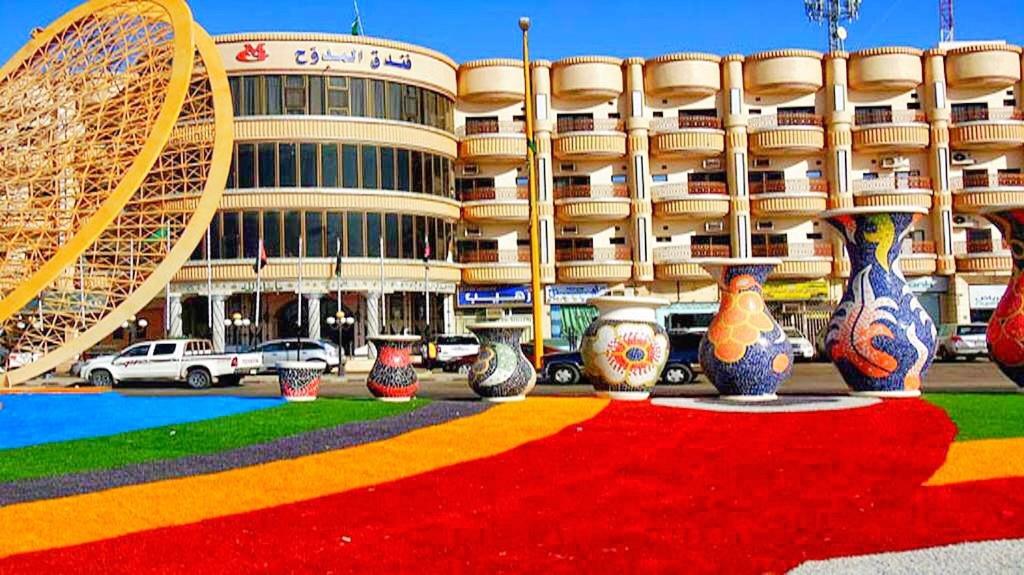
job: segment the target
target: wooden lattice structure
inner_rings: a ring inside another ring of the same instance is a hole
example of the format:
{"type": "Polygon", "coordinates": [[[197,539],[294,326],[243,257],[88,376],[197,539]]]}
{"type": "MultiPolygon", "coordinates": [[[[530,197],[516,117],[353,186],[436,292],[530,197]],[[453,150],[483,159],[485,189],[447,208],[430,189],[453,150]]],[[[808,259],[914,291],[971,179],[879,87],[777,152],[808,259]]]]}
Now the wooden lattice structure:
{"type": "Polygon", "coordinates": [[[92,0],[68,13],[32,38],[0,71],[0,332],[14,353],[34,360],[5,374],[8,386],[45,373],[99,342],[158,295],[197,246],[220,201],[229,167],[232,141],[232,112],[226,73],[211,38],[193,21],[184,0],[92,0]]]}

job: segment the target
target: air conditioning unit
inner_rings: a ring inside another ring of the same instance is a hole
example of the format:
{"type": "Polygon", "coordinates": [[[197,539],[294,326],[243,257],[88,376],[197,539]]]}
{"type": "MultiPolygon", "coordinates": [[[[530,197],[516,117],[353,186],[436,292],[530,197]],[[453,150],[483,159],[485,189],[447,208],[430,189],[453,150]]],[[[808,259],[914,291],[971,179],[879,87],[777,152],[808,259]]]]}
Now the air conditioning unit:
{"type": "Polygon", "coordinates": [[[760,231],[774,230],[774,223],[771,221],[760,221],[756,223],[756,229],[760,231]]]}
{"type": "Polygon", "coordinates": [[[578,229],[577,226],[561,226],[561,233],[563,234],[570,235],[574,235],[578,233],[578,229]]]}
{"type": "Polygon", "coordinates": [[[704,223],[704,228],[706,232],[720,232],[724,231],[724,223],[721,221],[712,221],[704,223]]]}
{"type": "Polygon", "coordinates": [[[466,237],[480,237],[482,234],[480,228],[466,228],[464,233],[466,237]]]}
{"type": "Polygon", "coordinates": [[[479,167],[475,164],[467,164],[463,166],[462,171],[464,175],[477,175],[479,172],[479,167]]]}
{"type": "Polygon", "coordinates": [[[908,158],[900,157],[883,157],[881,160],[881,167],[885,169],[889,169],[910,168],[910,162],[908,158]]]}
{"type": "Polygon", "coordinates": [[[759,168],[764,167],[768,167],[772,164],[770,158],[759,158],[755,157],[753,160],[753,166],[759,168]]]}
{"type": "Polygon", "coordinates": [[[971,154],[967,152],[957,151],[952,153],[951,158],[951,165],[971,165],[975,163],[975,160],[971,154]]]}
{"type": "Polygon", "coordinates": [[[573,163],[561,163],[559,166],[561,171],[566,172],[571,172],[576,171],[576,165],[573,163]]]}
{"type": "Polygon", "coordinates": [[[718,170],[722,169],[722,162],[720,158],[707,158],[702,161],[702,168],[709,170],[718,170]]]}
{"type": "Polygon", "coordinates": [[[967,216],[961,215],[954,215],[953,218],[953,227],[963,228],[976,227],[978,223],[973,219],[967,216]]]}

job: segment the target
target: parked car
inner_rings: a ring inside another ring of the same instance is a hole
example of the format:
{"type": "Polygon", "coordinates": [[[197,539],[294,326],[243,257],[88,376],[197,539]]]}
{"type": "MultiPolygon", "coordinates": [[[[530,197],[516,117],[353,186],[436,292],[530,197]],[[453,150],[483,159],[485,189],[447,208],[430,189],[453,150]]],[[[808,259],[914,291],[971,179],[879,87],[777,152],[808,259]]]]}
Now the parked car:
{"type": "Polygon", "coordinates": [[[478,355],[474,354],[457,358],[444,364],[442,369],[446,372],[453,373],[468,374],[472,366],[476,362],[478,355]]]}
{"type": "Polygon", "coordinates": [[[237,354],[215,354],[210,340],[190,339],[176,340],[160,340],[135,344],[126,348],[118,354],[93,358],[82,365],[80,376],[94,385],[113,387],[125,381],[184,382],[194,389],[208,388],[214,384],[237,385],[243,376],[257,373],[262,365],[262,357],[260,353],[237,354]]]}
{"type": "Polygon", "coordinates": [[[345,355],[333,342],[305,338],[301,339],[281,339],[266,341],[256,346],[254,352],[262,354],[263,362],[261,373],[275,373],[277,363],[285,361],[318,361],[326,364],[328,373],[337,369],[339,375],[344,375],[344,368],[346,361],[345,355]]]}
{"type": "Polygon", "coordinates": [[[810,360],[814,358],[816,353],[815,347],[808,338],[805,337],[801,331],[794,327],[784,325],[783,330],[790,343],[793,353],[794,359],[810,360]]]}
{"type": "MultiPolygon", "coordinates": [[[[703,334],[691,332],[687,333],[669,334],[670,348],[669,358],[660,376],[663,384],[688,384],[695,380],[693,365],[698,363],[699,344],[703,334]]],[[[543,357],[542,379],[550,383],[561,385],[573,385],[583,381],[583,365],[582,356],[579,351],[550,353],[543,357]]]]}
{"type": "Polygon", "coordinates": [[[937,356],[940,360],[949,361],[962,357],[972,360],[977,357],[987,356],[988,352],[986,333],[987,327],[985,323],[973,323],[971,324],[945,324],[940,327],[938,334],[937,356]]]}
{"type": "Polygon", "coordinates": [[[439,335],[426,341],[421,347],[421,355],[424,367],[428,369],[439,367],[446,371],[456,371],[466,357],[475,358],[479,351],[479,344],[476,338],[470,335],[439,335]]]}

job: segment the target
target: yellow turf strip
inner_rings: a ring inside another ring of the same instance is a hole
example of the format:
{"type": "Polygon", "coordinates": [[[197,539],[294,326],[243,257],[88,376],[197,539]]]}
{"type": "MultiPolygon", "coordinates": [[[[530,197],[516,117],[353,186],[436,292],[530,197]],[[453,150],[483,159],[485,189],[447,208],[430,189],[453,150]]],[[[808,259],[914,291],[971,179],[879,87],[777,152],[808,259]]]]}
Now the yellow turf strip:
{"type": "Polygon", "coordinates": [[[306,500],[399,479],[472,460],[488,457],[554,434],[568,426],[594,417],[607,405],[607,401],[589,398],[532,398],[525,402],[500,405],[480,414],[412,431],[387,440],[335,451],[212,474],[149,483],[59,499],[39,501],[0,508],[0,526],[5,526],[0,541],[0,557],[91,542],[151,529],[184,524],[306,500]]]}
{"type": "Polygon", "coordinates": [[[1024,477],[1024,438],[1004,438],[955,442],[951,444],[945,462],[924,485],[932,486],[991,479],[1018,477],[1024,477]]]}

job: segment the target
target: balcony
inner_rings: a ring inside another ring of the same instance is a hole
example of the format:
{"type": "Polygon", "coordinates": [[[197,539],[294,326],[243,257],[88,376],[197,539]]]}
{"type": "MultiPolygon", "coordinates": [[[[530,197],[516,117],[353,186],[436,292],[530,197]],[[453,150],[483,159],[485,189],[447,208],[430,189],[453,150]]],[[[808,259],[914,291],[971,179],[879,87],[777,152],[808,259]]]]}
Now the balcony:
{"type": "Polygon", "coordinates": [[[704,258],[725,258],[730,257],[731,251],[729,246],[725,245],[691,245],[668,246],[656,247],[654,251],[655,269],[656,279],[673,281],[698,280],[711,281],[711,277],[700,265],[697,260],[704,258]]]}
{"type": "Polygon", "coordinates": [[[466,62],[460,65],[458,71],[458,98],[468,103],[503,104],[523,101],[524,95],[524,75],[521,61],[514,59],[491,59],[466,62]]]}
{"type": "Polygon", "coordinates": [[[556,264],[558,281],[574,283],[587,283],[591,282],[612,283],[626,282],[631,279],[633,266],[631,249],[626,246],[610,246],[598,248],[572,248],[556,250],[556,264]]]}
{"type": "Polygon", "coordinates": [[[707,157],[720,155],[724,150],[724,133],[720,119],[716,117],[694,116],[680,116],[676,118],[656,118],[651,123],[651,147],[653,156],[667,158],[707,157]]]}
{"type": "Polygon", "coordinates": [[[821,89],[823,85],[822,53],[807,50],[785,49],[758,53],[748,56],[743,67],[744,84],[747,91],[759,95],[784,94],[809,94],[821,89]]]}
{"type": "Polygon", "coordinates": [[[489,222],[493,223],[512,222],[526,222],[529,218],[529,191],[527,186],[514,186],[510,187],[500,187],[478,188],[462,192],[460,198],[463,203],[462,212],[463,218],[470,222],[489,222]]]}
{"type": "Polygon", "coordinates": [[[828,195],[828,182],[823,179],[788,179],[775,181],[753,182],[749,184],[750,202],[752,215],[763,217],[770,216],[811,216],[827,209],[828,195]]]}
{"type": "Polygon", "coordinates": [[[954,149],[995,150],[1017,147],[1024,144],[1024,111],[1011,107],[997,107],[995,108],[981,108],[965,110],[955,110],[952,115],[952,125],[950,129],[950,137],[951,145],[954,149]]]}
{"type": "Polygon", "coordinates": [[[557,121],[557,132],[554,136],[553,149],[555,156],[560,159],[615,159],[624,156],[626,152],[626,135],[623,131],[623,123],[620,119],[564,118],[557,121]]]}
{"type": "Polygon", "coordinates": [[[774,279],[787,278],[820,278],[829,276],[832,268],[833,249],[830,243],[823,241],[814,241],[810,242],[793,242],[786,244],[761,244],[752,246],[752,256],[757,257],[764,257],[781,258],[784,262],[775,268],[770,277],[774,279]]]}
{"type": "Polygon", "coordinates": [[[707,182],[690,181],[681,183],[655,184],[652,188],[652,198],[654,205],[654,213],[656,217],[667,219],[699,219],[718,218],[727,215],[729,210],[729,200],[727,186],[725,182],[707,182]]]}
{"type": "Polygon", "coordinates": [[[668,54],[647,60],[644,68],[645,90],[650,95],[664,98],[693,97],[703,97],[712,95],[720,91],[720,57],[709,54],[689,52],[668,54]]]}
{"type": "Polygon", "coordinates": [[[1008,246],[1003,242],[997,250],[993,240],[972,240],[954,243],[954,255],[957,273],[1009,273],[1012,267],[1012,257],[1008,246]]]}
{"type": "Polygon", "coordinates": [[[750,134],[749,142],[751,153],[762,155],[808,154],[818,152],[824,148],[825,140],[822,116],[815,114],[793,113],[781,113],[783,114],[752,116],[748,123],[750,134]]]}
{"type": "Polygon", "coordinates": [[[554,193],[554,200],[556,216],[560,221],[567,222],[619,221],[628,218],[631,213],[631,201],[628,187],[624,184],[612,184],[608,185],[581,185],[556,187],[554,193]]]}
{"type": "Polygon", "coordinates": [[[623,92],[623,78],[620,59],[600,56],[581,56],[563,59],[555,62],[552,67],[552,93],[557,98],[580,100],[608,100],[616,97],[623,92]]]}
{"type": "Polygon", "coordinates": [[[495,121],[478,121],[467,124],[458,128],[460,158],[475,161],[508,162],[520,163],[525,162],[526,152],[525,123],[520,121],[508,122],[495,121]]]}
{"type": "Polygon", "coordinates": [[[525,284],[531,282],[530,259],[530,250],[527,246],[511,250],[486,250],[482,249],[464,252],[460,256],[460,261],[463,265],[462,276],[462,281],[467,284],[478,285],[525,284]]]}
{"type": "Polygon", "coordinates": [[[1021,79],[1020,47],[1007,44],[988,43],[970,45],[952,49],[947,52],[946,63],[946,73],[948,85],[955,88],[975,88],[994,89],[1010,87],[1021,79]]]}
{"type": "Polygon", "coordinates": [[[900,266],[905,276],[916,276],[931,275],[935,273],[937,267],[936,246],[934,241],[914,240],[906,239],[901,246],[900,266]]]}
{"type": "Polygon", "coordinates": [[[859,91],[907,92],[916,88],[923,82],[923,72],[921,59],[922,51],[915,48],[892,46],[861,50],[850,55],[849,64],[849,81],[851,89],[859,91]]]}
{"type": "Polygon", "coordinates": [[[930,130],[925,113],[919,110],[893,110],[875,111],[856,111],[853,133],[853,146],[855,151],[872,152],[891,152],[907,150],[920,150],[928,147],[930,140],[930,130]]]}
{"type": "Polygon", "coordinates": [[[855,205],[860,206],[890,206],[895,205],[930,209],[932,205],[932,182],[930,178],[918,176],[902,177],[887,176],[880,178],[855,180],[852,185],[855,205]]]}
{"type": "Polygon", "coordinates": [[[954,210],[968,213],[975,213],[988,208],[1010,205],[1019,205],[1024,204],[1024,174],[1003,173],[995,174],[988,173],[971,175],[951,178],[950,184],[953,196],[953,204],[954,210]]]}

